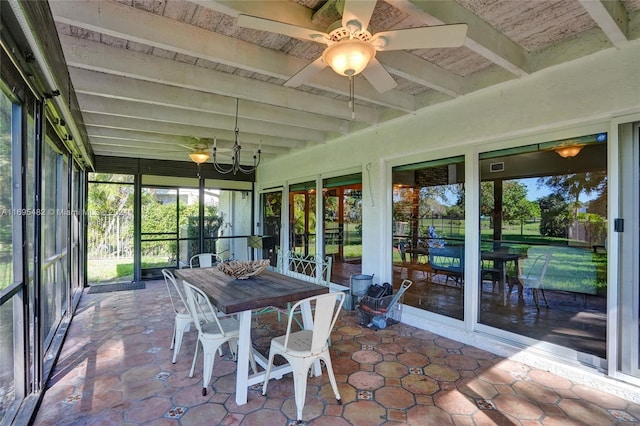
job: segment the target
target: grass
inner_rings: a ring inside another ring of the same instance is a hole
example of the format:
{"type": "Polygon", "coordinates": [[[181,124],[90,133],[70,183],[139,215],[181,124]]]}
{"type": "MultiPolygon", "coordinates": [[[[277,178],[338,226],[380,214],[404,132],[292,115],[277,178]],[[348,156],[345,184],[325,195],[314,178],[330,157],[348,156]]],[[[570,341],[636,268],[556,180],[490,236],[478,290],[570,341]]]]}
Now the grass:
{"type": "MultiPolygon", "coordinates": [[[[91,284],[118,282],[129,279],[133,280],[133,258],[123,258],[92,259],[88,260],[88,265],[87,269],[88,281],[91,284]]],[[[141,268],[149,268],[171,266],[164,257],[145,257],[141,268]]]]}

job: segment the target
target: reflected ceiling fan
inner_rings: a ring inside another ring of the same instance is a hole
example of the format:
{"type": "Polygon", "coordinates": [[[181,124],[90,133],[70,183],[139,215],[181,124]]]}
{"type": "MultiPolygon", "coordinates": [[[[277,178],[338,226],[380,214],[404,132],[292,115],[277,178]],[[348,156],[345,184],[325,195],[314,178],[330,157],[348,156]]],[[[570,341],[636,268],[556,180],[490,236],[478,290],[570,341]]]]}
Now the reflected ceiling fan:
{"type": "Polygon", "coordinates": [[[286,82],[284,86],[297,87],[328,65],[338,74],[349,77],[362,73],[367,80],[381,93],[388,91],[398,84],[375,57],[376,51],[403,50],[454,47],[462,46],[466,36],[467,24],[455,24],[384,31],[372,34],[367,29],[376,4],[376,0],[345,0],[341,21],[329,27],[328,33],[254,16],[240,14],[237,19],[237,26],[281,34],[300,39],[326,44],[327,46],[320,58],[303,68],[286,82]]]}

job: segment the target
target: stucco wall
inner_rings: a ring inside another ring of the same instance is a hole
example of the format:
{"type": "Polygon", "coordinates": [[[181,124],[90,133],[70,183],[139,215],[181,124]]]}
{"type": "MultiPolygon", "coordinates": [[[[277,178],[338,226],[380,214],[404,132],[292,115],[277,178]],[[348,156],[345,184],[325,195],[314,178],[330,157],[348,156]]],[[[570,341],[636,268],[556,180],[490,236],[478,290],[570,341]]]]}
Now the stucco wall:
{"type": "Polygon", "coordinates": [[[384,277],[387,262],[383,261],[385,238],[389,213],[389,188],[388,163],[402,161],[407,163],[468,153],[499,141],[507,145],[523,145],[522,138],[529,135],[540,135],[559,129],[576,129],[595,123],[602,123],[621,115],[640,111],[640,44],[636,43],[622,50],[612,49],[526,77],[511,81],[463,96],[451,101],[424,109],[411,116],[403,117],[304,151],[261,164],[258,175],[258,189],[304,179],[315,179],[316,176],[361,167],[363,172],[363,244],[366,249],[363,258],[363,271],[384,277]]]}

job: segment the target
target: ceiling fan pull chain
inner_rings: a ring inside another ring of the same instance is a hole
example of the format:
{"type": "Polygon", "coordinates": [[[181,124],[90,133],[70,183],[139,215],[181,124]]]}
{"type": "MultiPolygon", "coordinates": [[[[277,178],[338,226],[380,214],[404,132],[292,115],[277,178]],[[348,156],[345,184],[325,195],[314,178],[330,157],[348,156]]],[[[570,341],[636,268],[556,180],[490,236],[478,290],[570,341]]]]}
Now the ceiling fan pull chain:
{"type": "Polygon", "coordinates": [[[355,98],[354,81],[353,76],[349,76],[350,87],[349,98],[349,105],[352,111],[352,119],[355,119],[355,98]]]}

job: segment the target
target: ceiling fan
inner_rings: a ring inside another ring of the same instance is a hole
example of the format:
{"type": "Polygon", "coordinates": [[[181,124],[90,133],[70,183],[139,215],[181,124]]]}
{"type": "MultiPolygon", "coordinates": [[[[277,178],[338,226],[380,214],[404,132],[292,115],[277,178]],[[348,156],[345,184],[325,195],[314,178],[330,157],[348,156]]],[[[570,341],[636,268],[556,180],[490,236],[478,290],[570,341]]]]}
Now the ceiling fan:
{"type": "Polygon", "coordinates": [[[460,47],[466,38],[467,24],[456,24],[414,28],[386,31],[371,34],[367,29],[376,4],[376,0],[345,0],[341,21],[329,27],[329,32],[323,32],[286,23],[248,15],[240,14],[237,18],[237,26],[281,34],[300,39],[326,44],[327,46],[320,58],[303,68],[286,82],[285,86],[296,87],[302,84],[328,65],[338,74],[351,77],[360,73],[381,93],[393,88],[398,84],[375,57],[376,51],[424,49],[429,48],[460,47]]]}

